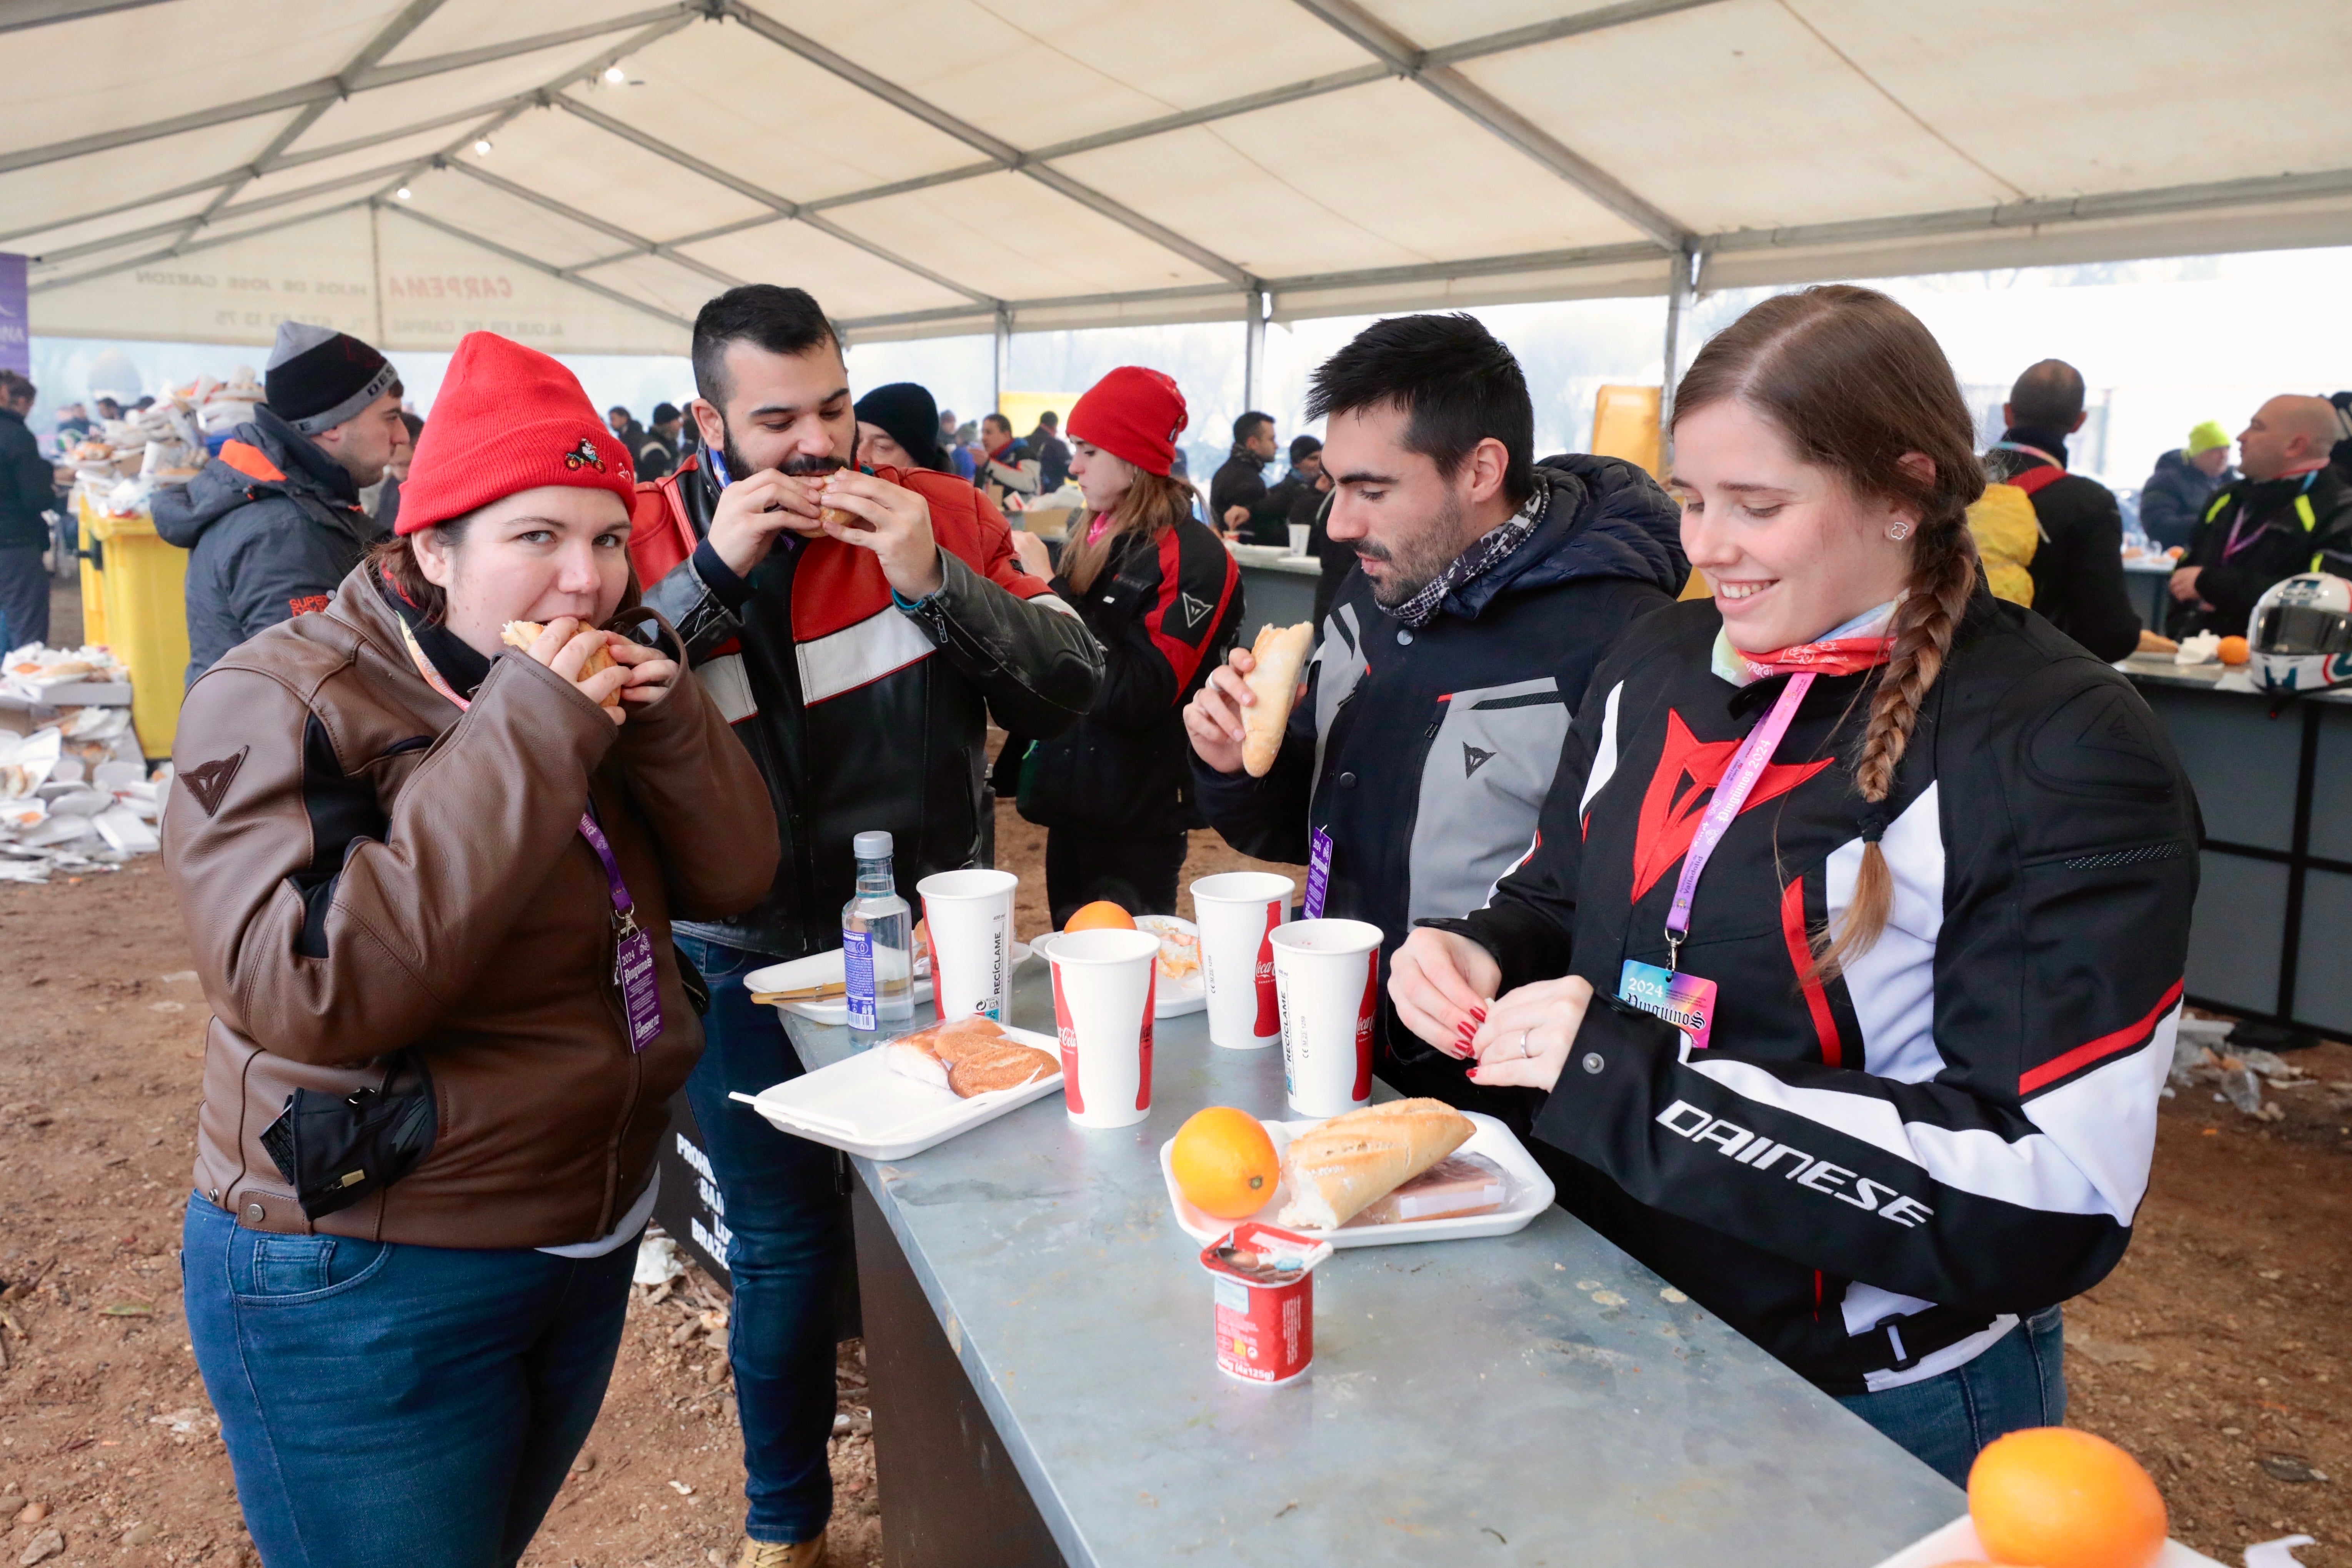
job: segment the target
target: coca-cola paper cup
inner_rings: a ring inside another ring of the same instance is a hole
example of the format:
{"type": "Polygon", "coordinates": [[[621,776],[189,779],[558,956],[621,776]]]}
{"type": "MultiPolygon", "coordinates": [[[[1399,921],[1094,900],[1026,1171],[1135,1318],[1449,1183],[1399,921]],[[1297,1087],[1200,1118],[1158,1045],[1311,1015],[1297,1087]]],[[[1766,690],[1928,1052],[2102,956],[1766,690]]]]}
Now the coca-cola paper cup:
{"type": "Polygon", "coordinates": [[[992,869],[965,869],[933,874],[916,884],[928,930],[938,1016],[944,1020],[978,1015],[1002,1022],[1005,1016],[1010,980],[1014,892],[1019,879],[1012,873],[992,869]]]}
{"type": "Polygon", "coordinates": [[[1282,1037],[1270,937],[1286,921],[1296,884],[1291,878],[1266,872],[1238,871],[1207,876],[1191,883],[1204,977],[1209,1030],[1213,1044],[1229,1048],[1252,1049],[1272,1046],[1282,1037]]]}
{"type": "Polygon", "coordinates": [[[1072,1121],[1083,1126],[1114,1128],[1141,1122],[1150,1112],[1155,978],[1160,941],[1150,932],[1127,930],[1091,930],[1055,935],[1045,948],[1052,973],[1055,1016],[1063,1063],[1066,1106],[1072,1121]]]}
{"type": "Polygon", "coordinates": [[[1303,1115],[1320,1118],[1337,1115],[1369,1104],[1371,1082],[1371,1037],[1381,929],[1364,921],[1320,918],[1285,924],[1271,933],[1289,1105],[1303,1115]]]}

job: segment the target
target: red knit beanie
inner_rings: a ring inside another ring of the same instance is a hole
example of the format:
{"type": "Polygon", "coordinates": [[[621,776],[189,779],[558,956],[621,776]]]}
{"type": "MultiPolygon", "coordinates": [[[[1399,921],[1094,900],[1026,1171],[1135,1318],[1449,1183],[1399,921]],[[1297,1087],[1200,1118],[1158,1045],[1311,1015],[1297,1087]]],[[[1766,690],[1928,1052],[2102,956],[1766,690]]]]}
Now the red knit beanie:
{"type": "Polygon", "coordinates": [[[1188,414],[1184,399],[1175,382],[1162,372],[1137,366],[1121,366],[1111,371],[1078,399],[1067,417],[1068,437],[1116,456],[1155,476],[1167,477],[1173,463],[1176,437],[1188,425],[1188,414]]]}
{"type": "Polygon", "coordinates": [[[635,477],[628,454],[596,413],[575,376],[552,357],[488,331],[474,331],[462,338],[416,444],[409,477],[403,484],[395,531],[403,536],[451,520],[520,491],[547,485],[609,489],[628,504],[634,498],[635,477]]]}

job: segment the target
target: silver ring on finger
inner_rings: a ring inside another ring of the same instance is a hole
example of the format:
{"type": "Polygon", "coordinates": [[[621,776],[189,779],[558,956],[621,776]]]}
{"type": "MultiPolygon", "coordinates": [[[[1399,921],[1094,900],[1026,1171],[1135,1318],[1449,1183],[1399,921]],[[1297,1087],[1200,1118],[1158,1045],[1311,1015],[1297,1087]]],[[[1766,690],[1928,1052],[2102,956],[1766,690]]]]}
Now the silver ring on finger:
{"type": "Polygon", "coordinates": [[[1531,1029],[1522,1029],[1520,1044],[1520,1054],[1523,1058],[1531,1058],[1533,1054],[1530,1042],[1531,1029]]]}

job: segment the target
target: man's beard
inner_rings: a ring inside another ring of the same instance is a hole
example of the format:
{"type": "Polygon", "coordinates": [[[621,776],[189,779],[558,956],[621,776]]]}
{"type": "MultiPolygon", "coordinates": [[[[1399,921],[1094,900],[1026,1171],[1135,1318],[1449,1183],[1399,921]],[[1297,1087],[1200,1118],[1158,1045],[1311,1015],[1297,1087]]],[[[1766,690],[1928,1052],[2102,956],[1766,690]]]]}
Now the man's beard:
{"type": "MultiPolygon", "coordinates": [[[[842,460],[830,455],[811,456],[799,454],[775,469],[788,477],[818,478],[847,467],[842,460]]],[[[740,451],[734,440],[731,428],[722,426],[722,451],[728,472],[731,479],[739,480],[761,470],[748,461],[740,451]]]]}
{"type": "Polygon", "coordinates": [[[1380,561],[1391,568],[1383,577],[1370,578],[1375,603],[1384,609],[1394,609],[1407,603],[1444,572],[1471,542],[1462,538],[1466,510],[1457,499],[1449,495],[1440,512],[1393,548],[1377,543],[1369,538],[1355,542],[1353,548],[1360,560],[1380,561]]]}

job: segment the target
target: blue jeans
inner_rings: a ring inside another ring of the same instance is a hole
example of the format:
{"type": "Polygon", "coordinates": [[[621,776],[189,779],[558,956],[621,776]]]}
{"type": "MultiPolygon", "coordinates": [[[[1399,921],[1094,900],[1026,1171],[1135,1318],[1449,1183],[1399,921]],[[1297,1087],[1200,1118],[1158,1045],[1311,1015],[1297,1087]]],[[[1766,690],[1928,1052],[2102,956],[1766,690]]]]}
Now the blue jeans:
{"type": "Polygon", "coordinates": [[[191,1195],[184,1227],[185,1312],[195,1357],[232,1462],[240,1504],[266,1568],[508,1568],[518,1562],[595,1420],[620,1342],[635,1247],[626,1245],[598,1259],[565,1259],[525,1249],[467,1250],[252,1231],[200,1195],[191,1195]]]}
{"type": "Polygon", "coordinates": [[[713,1001],[704,1023],[705,1050],[688,1083],[688,1096],[723,1202],[732,1288],[729,1347],[743,1435],[748,1502],[746,1535],[763,1542],[802,1542],[823,1535],[833,1510],[827,1445],[836,1407],[835,1297],[838,1274],[850,1253],[839,1156],[832,1149],[782,1132],[728,1094],[731,1089],[751,1094],[803,1072],[773,1007],[752,1003],[741,978],[772,958],[679,934],[674,940],[709,981],[713,1001]]]}
{"type": "Polygon", "coordinates": [[[1840,1403],[1948,1479],[1964,1487],[1977,1453],[1994,1439],[2016,1429],[2062,1425],[2067,1398],[2063,1374],[2063,1310],[2054,1306],[2034,1314],[1972,1361],[1936,1377],[1878,1393],[1839,1397],[1840,1403]]]}

